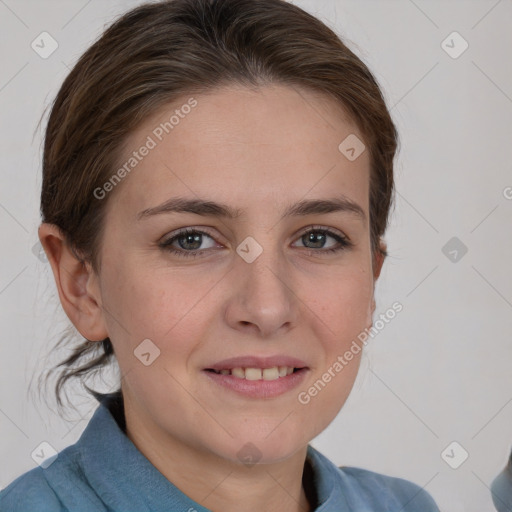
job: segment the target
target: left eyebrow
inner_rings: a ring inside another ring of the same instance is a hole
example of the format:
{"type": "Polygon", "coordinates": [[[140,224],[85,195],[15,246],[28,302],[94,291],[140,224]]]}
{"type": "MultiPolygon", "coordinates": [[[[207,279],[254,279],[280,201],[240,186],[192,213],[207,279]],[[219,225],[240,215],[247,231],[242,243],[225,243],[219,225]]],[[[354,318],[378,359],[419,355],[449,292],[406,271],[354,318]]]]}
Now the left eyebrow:
{"type": "MultiPolygon", "coordinates": [[[[203,216],[223,217],[233,219],[240,217],[245,211],[242,209],[237,209],[233,208],[228,205],[198,198],[191,199],[179,197],[170,199],[155,207],[143,210],[137,214],[137,220],[164,213],[191,213],[203,216]]],[[[287,207],[280,219],[291,216],[304,216],[316,214],[325,214],[337,212],[345,212],[354,214],[363,221],[366,221],[366,214],[360,205],[345,196],[329,199],[323,199],[303,200],[287,207]]]]}
{"type": "Polygon", "coordinates": [[[362,220],[366,222],[366,214],[360,205],[344,196],[330,199],[304,200],[299,202],[287,208],[281,219],[290,216],[305,216],[315,214],[325,214],[337,212],[345,212],[354,214],[362,220]]]}

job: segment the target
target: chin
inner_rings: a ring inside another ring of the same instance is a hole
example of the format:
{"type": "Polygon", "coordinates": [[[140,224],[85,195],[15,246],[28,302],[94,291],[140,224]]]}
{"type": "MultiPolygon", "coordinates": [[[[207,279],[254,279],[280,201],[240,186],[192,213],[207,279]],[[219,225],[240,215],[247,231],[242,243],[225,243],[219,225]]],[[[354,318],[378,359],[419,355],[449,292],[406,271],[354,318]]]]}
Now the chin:
{"type": "Polygon", "coordinates": [[[279,423],[278,421],[272,428],[264,428],[257,431],[254,428],[243,433],[239,431],[233,438],[228,437],[224,439],[222,446],[218,446],[216,451],[218,455],[232,462],[244,464],[250,466],[257,464],[274,464],[288,459],[301,449],[305,448],[308,443],[314,436],[307,436],[300,424],[295,431],[285,430],[284,424],[276,428],[279,423]]]}

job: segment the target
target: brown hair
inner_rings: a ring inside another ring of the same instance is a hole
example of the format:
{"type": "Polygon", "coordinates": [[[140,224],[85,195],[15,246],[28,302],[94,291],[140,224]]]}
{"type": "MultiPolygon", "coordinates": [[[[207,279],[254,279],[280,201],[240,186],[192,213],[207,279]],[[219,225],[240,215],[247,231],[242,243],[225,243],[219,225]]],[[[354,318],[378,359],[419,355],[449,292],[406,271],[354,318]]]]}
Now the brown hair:
{"type": "MultiPolygon", "coordinates": [[[[230,82],[252,87],[275,83],[301,87],[330,96],[341,104],[361,131],[370,154],[370,232],[372,253],[381,252],[379,241],[386,229],[394,190],[393,177],[393,161],[398,141],[397,133],[376,80],[366,66],[331,29],[310,14],[283,0],[168,0],[142,5],[126,13],[111,25],[95,43],[83,54],[65,80],[53,104],[47,125],[44,147],[41,204],[42,221],[58,226],[65,236],[66,242],[80,260],[89,262],[96,273],[101,267],[100,255],[105,209],[108,199],[98,200],[93,192],[112,176],[124,141],[140,122],[164,105],[186,94],[205,92],[230,82]]],[[[99,343],[86,340],[74,348],[73,354],[51,371],[62,368],[55,389],[59,406],[62,386],[72,377],[84,377],[107,365],[114,351],[109,338],[99,343]]]]}

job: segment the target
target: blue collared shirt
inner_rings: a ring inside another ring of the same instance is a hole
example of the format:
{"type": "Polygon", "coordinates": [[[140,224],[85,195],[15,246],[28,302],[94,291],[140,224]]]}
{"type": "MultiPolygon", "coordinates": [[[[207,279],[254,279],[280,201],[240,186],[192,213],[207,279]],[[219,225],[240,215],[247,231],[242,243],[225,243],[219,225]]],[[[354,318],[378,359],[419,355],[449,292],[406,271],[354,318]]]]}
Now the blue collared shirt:
{"type": "Polygon", "coordinates": [[[498,512],[512,512],[512,453],[511,451],[507,466],[503,470],[493,481],[491,485],[491,490],[493,502],[495,507],[498,512]]]}
{"type": "MultiPolygon", "coordinates": [[[[126,436],[121,394],[114,393],[100,397],[100,404],[77,442],[61,451],[47,468],[37,467],[21,475],[0,493],[0,512],[94,512],[98,511],[133,512],[157,511],[174,512],[210,512],[188,497],[163,476],[126,436]]],[[[435,503],[427,492],[412,482],[353,467],[338,467],[308,444],[303,480],[306,493],[314,511],[319,512],[440,512],[435,503]]]]}

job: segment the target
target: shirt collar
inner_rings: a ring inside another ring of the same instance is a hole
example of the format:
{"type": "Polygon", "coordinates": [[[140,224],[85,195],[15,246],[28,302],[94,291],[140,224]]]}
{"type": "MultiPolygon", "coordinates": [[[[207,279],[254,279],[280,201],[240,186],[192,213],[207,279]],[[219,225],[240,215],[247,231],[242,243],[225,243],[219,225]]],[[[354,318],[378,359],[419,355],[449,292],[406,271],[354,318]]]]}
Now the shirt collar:
{"type": "MultiPolygon", "coordinates": [[[[86,478],[107,505],[115,509],[147,511],[174,510],[205,512],[210,511],[191,499],[171,483],[138,449],[127,436],[122,395],[119,391],[115,393],[95,395],[100,404],[81,436],[76,445],[86,478]]],[[[317,501],[315,512],[348,512],[349,508],[339,485],[340,472],[334,464],[308,444],[306,463],[304,473],[304,483],[308,497],[316,495],[317,501]]]]}

